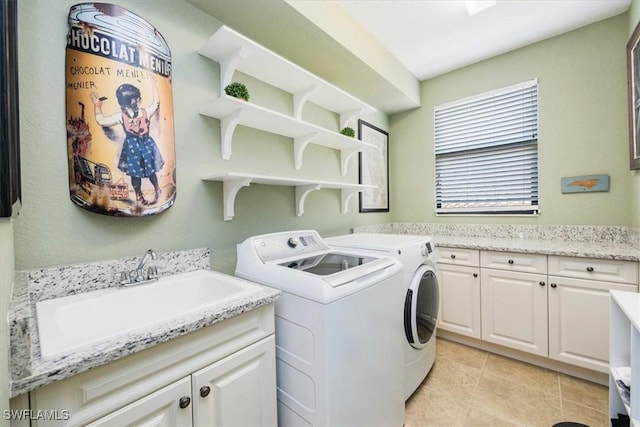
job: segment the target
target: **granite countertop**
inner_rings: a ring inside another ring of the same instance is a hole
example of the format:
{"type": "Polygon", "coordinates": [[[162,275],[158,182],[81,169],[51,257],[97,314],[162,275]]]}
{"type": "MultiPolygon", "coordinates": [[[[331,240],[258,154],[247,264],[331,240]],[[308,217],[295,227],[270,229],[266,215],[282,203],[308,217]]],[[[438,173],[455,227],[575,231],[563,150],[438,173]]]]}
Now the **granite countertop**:
{"type": "MultiPolygon", "coordinates": [[[[114,286],[113,276],[118,272],[137,264],[137,259],[121,260],[24,272],[17,273],[12,294],[9,311],[11,362],[10,396],[14,397],[34,389],[85,371],[200,329],[251,310],[274,302],[281,295],[279,290],[256,284],[256,291],[234,298],[229,299],[205,309],[142,328],[125,335],[76,350],[71,353],[47,359],[41,358],[35,311],[35,305],[37,301],[81,293],[114,286]]],[[[164,276],[198,270],[209,270],[210,261],[208,248],[160,255],[157,264],[161,269],[159,275],[164,276]]],[[[223,277],[229,277],[222,273],[212,272],[223,277]]]]}
{"type": "Polygon", "coordinates": [[[640,261],[640,248],[628,243],[571,241],[559,240],[545,240],[521,238],[495,238],[433,235],[434,246],[472,249],[526,253],[550,255],[593,258],[602,259],[632,261],[640,261]]]}
{"type": "Polygon", "coordinates": [[[534,225],[498,224],[406,223],[382,223],[354,228],[353,232],[364,232],[432,236],[435,246],[525,253],[631,261],[640,261],[640,230],[621,226],[534,225]]]}

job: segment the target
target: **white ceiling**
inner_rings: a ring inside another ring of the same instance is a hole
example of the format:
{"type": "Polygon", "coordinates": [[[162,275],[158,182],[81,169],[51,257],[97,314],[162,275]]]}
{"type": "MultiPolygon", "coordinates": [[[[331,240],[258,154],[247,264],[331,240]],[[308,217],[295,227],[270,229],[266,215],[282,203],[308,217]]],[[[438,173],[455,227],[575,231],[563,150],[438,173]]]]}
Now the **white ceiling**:
{"type": "Polygon", "coordinates": [[[624,12],[629,8],[631,0],[498,0],[495,6],[472,16],[468,14],[463,1],[455,0],[339,0],[340,4],[412,72],[421,81],[541,40],[561,34],[624,12]]]}

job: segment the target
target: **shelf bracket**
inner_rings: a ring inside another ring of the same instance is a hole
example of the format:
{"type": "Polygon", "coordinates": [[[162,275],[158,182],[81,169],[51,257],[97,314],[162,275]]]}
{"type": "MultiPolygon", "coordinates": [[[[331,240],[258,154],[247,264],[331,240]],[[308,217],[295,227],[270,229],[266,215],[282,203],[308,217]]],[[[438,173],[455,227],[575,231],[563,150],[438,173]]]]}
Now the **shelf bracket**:
{"type": "Polygon", "coordinates": [[[239,178],[237,179],[223,180],[223,197],[224,219],[225,221],[229,221],[233,219],[234,213],[234,209],[235,199],[238,192],[242,187],[249,186],[253,180],[250,178],[239,178]]]}
{"type": "Polygon", "coordinates": [[[234,74],[237,68],[239,62],[247,57],[247,51],[240,46],[225,59],[220,62],[220,73],[221,85],[220,90],[223,94],[224,89],[232,80],[234,74]]]}
{"type": "Polygon", "coordinates": [[[342,129],[348,125],[350,121],[359,115],[362,115],[363,111],[363,110],[359,109],[355,110],[346,112],[340,114],[340,129],[342,129]]]}
{"type": "Polygon", "coordinates": [[[356,194],[357,194],[363,190],[359,189],[346,189],[346,188],[341,190],[341,195],[342,213],[345,214],[348,212],[348,205],[351,198],[356,194]]]}
{"type": "Polygon", "coordinates": [[[317,86],[314,85],[298,93],[294,94],[293,98],[294,106],[294,117],[299,120],[302,120],[302,112],[304,105],[308,99],[311,94],[316,90],[317,86]]]}
{"type": "Polygon", "coordinates": [[[299,185],[295,187],[296,207],[296,215],[299,217],[304,214],[304,203],[306,198],[312,191],[321,189],[321,184],[311,184],[309,185],[299,185]]]}
{"type": "Polygon", "coordinates": [[[295,169],[300,170],[302,166],[303,160],[302,162],[304,152],[309,143],[310,143],[316,138],[317,134],[316,132],[312,132],[312,133],[298,137],[294,137],[294,153],[295,169]]]}
{"type": "Polygon", "coordinates": [[[340,155],[341,153],[341,172],[344,177],[347,173],[348,169],[348,164],[350,160],[353,156],[361,151],[360,149],[342,149],[340,155]]]}
{"type": "Polygon", "coordinates": [[[241,110],[237,110],[232,113],[224,117],[220,120],[221,124],[221,155],[224,160],[228,160],[231,158],[232,150],[232,139],[235,129],[239,123],[241,116],[241,110]]]}

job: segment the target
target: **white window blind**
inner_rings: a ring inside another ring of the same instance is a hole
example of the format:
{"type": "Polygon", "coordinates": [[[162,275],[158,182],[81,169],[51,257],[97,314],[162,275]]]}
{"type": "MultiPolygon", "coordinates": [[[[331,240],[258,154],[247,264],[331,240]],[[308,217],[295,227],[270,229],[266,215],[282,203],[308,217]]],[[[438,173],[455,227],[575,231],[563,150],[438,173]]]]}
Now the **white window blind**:
{"type": "Polygon", "coordinates": [[[538,122],[537,79],[524,83],[435,107],[436,205],[436,212],[440,214],[538,214],[538,162],[537,158],[538,122]]]}

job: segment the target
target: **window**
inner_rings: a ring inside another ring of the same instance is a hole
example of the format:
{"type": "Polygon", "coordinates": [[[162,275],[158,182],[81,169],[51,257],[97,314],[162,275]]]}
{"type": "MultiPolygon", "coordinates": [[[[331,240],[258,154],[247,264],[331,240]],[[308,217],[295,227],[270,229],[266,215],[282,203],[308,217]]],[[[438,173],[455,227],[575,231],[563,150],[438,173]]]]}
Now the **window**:
{"type": "Polygon", "coordinates": [[[435,107],[436,207],[436,214],[538,214],[538,171],[537,152],[538,126],[537,79],[531,81],[435,107]]]}

